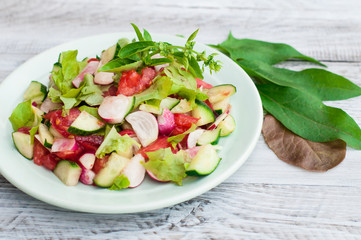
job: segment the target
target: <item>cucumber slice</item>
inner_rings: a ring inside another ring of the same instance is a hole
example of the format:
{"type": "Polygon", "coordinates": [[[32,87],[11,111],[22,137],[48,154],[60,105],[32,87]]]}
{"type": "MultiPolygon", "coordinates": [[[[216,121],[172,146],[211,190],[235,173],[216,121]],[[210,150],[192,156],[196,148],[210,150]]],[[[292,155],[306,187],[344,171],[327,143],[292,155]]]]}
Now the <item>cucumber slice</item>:
{"type": "Polygon", "coordinates": [[[53,126],[51,126],[49,127],[49,131],[54,137],[55,138],[63,138],[64,136],[59,133],[53,126]]]}
{"type": "Polygon", "coordinates": [[[215,117],[213,112],[212,110],[208,105],[201,101],[197,100],[195,100],[196,106],[192,111],[192,116],[196,118],[199,118],[198,122],[195,124],[198,126],[206,125],[207,124],[215,121],[215,117]]]}
{"type": "Polygon", "coordinates": [[[170,97],[166,97],[168,98],[163,99],[160,104],[160,108],[166,108],[170,110],[172,110],[176,105],[180,103],[180,100],[175,98],[170,97]]]}
{"type": "Polygon", "coordinates": [[[221,159],[218,155],[215,149],[212,145],[208,144],[201,147],[196,155],[192,160],[190,164],[187,169],[186,174],[190,176],[205,175],[207,175],[211,173],[215,170],[219,163],[221,159]]]}
{"type": "Polygon", "coordinates": [[[222,84],[224,85],[219,85],[212,88],[207,91],[207,94],[209,98],[209,101],[213,104],[217,102],[219,102],[230,96],[232,96],[236,91],[236,87],[231,84],[222,84]]]}
{"type": "Polygon", "coordinates": [[[212,105],[214,112],[218,114],[219,115],[220,115],[228,109],[228,106],[230,101],[230,97],[227,97],[221,101],[217,102],[213,104],[212,105]]]}
{"type": "Polygon", "coordinates": [[[208,144],[216,145],[218,142],[220,138],[221,129],[215,129],[213,130],[208,130],[204,131],[202,135],[199,138],[197,142],[197,145],[201,145],[200,146],[208,144]]]}
{"type": "Polygon", "coordinates": [[[230,115],[229,115],[218,125],[217,129],[220,129],[220,136],[222,137],[227,136],[233,132],[236,126],[236,124],[234,118],[230,115]]]}
{"type": "Polygon", "coordinates": [[[80,176],[82,171],[81,167],[76,163],[71,161],[64,160],[60,160],[62,161],[59,161],[55,168],[53,172],[65,185],[70,186],[76,186],[79,181],[80,176]]]}
{"type": "Polygon", "coordinates": [[[12,135],[13,141],[15,146],[21,155],[28,159],[32,159],[33,157],[33,143],[31,143],[31,136],[28,134],[27,134],[20,132],[13,132],[12,135]]]}
{"type": "Polygon", "coordinates": [[[40,104],[45,100],[47,93],[47,87],[39,82],[35,81],[32,81],[29,86],[26,90],[23,96],[23,97],[25,101],[30,100],[33,102],[36,102],[36,104],[40,104]]]}
{"type": "Polygon", "coordinates": [[[105,127],[105,123],[101,121],[92,115],[85,111],[82,111],[80,114],[74,121],[68,129],[67,131],[70,133],[81,136],[87,136],[98,132],[105,127]]]}
{"type": "Polygon", "coordinates": [[[178,104],[174,106],[171,110],[172,113],[183,113],[190,112],[192,109],[190,102],[189,102],[184,99],[182,99],[178,104]]]}
{"type": "Polygon", "coordinates": [[[118,176],[130,160],[130,159],[121,156],[114,152],[110,155],[110,156],[104,167],[98,172],[93,181],[97,185],[101,187],[110,187],[113,183],[114,179],[118,176]]]}
{"type": "Polygon", "coordinates": [[[50,148],[51,148],[54,141],[54,137],[53,136],[48,129],[48,127],[44,124],[41,123],[39,126],[38,130],[39,134],[40,141],[45,147],[50,148]]]}

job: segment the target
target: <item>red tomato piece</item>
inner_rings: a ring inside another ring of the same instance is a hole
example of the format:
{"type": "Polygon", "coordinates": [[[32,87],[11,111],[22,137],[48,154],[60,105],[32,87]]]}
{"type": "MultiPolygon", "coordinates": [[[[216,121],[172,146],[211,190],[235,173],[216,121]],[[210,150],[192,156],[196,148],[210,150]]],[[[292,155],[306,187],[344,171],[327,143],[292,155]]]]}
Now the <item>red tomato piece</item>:
{"type": "Polygon", "coordinates": [[[97,158],[96,159],[94,163],[94,165],[92,169],[93,172],[97,174],[103,167],[104,169],[104,166],[108,160],[109,158],[109,156],[105,156],[105,157],[101,159],[97,158]]]}
{"type": "Polygon", "coordinates": [[[87,60],[88,63],[92,61],[98,61],[98,62],[100,61],[96,58],[91,58],[87,60]]]}
{"type": "Polygon", "coordinates": [[[48,154],[44,156],[41,159],[43,166],[48,169],[52,171],[54,170],[57,164],[60,159],[56,159],[58,158],[53,154],[48,154]]]}
{"type": "Polygon", "coordinates": [[[113,85],[111,86],[110,86],[108,90],[104,92],[103,93],[103,97],[112,96],[116,96],[117,94],[117,87],[113,85]]]}
{"type": "Polygon", "coordinates": [[[146,68],[142,69],[141,74],[138,73],[134,70],[123,72],[119,82],[119,86],[118,88],[117,95],[122,94],[126,96],[131,96],[140,92],[141,92],[147,88],[152,84],[152,81],[156,75],[156,71],[152,68],[147,67],[149,68],[146,68]]]}
{"type": "Polygon", "coordinates": [[[197,84],[197,88],[203,87],[203,89],[209,89],[213,87],[214,86],[198,78],[196,78],[197,84]]]}
{"type": "Polygon", "coordinates": [[[95,153],[98,147],[100,146],[104,139],[104,136],[96,135],[91,135],[89,136],[75,136],[75,139],[80,146],[86,151],[95,153]]]}
{"type": "Polygon", "coordinates": [[[68,114],[64,118],[62,115],[62,110],[55,110],[50,112],[45,115],[44,114],[44,118],[50,120],[50,121],[52,125],[59,133],[65,137],[67,137],[71,135],[71,134],[66,131],[73,122],[79,115],[80,114],[80,110],[73,108],[74,109],[70,109],[68,114]]]}
{"type": "Polygon", "coordinates": [[[127,135],[131,137],[136,136],[136,134],[133,130],[129,129],[126,129],[121,131],[118,133],[122,136],[125,135],[127,135]]]}
{"type": "Polygon", "coordinates": [[[192,125],[193,124],[198,123],[196,122],[200,119],[192,117],[185,114],[179,113],[175,113],[174,116],[176,126],[174,130],[173,130],[171,134],[172,136],[176,135],[181,134],[188,130],[192,125]]]}
{"type": "Polygon", "coordinates": [[[48,148],[47,150],[37,139],[34,139],[33,157],[33,162],[38,165],[41,166],[43,165],[42,161],[42,157],[48,154],[49,154],[48,148]]]}
{"type": "Polygon", "coordinates": [[[17,132],[21,132],[27,134],[31,134],[28,132],[32,129],[28,127],[22,127],[18,129],[17,132]]]}
{"type": "Polygon", "coordinates": [[[55,152],[54,154],[58,157],[65,160],[77,161],[79,158],[79,157],[83,151],[82,148],[79,147],[77,150],[73,151],[67,151],[55,152]]]}
{"type": "Polygon", "coordinates": [[[148,155],[147,157],[146,152],[151,152],[156,151],[160,149],[171,147],[173,152],[176,153],[176,150],[172,147],[171,143],[170,143],[167,141],[168,137],[159,137],[156,141],[149,145],[145,147],[143,147],[136,153],[141,153],[144,158],[148,158],[148,155]]]}

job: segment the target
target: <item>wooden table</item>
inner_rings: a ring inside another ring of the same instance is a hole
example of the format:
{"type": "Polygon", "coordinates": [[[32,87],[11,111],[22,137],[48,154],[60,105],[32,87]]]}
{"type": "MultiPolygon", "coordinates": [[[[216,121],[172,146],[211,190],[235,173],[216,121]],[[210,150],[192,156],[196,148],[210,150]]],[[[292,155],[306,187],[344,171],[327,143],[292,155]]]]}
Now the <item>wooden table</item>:
{"type": "MultiPolygon", "coordinates": [[[[337,167],[325,173],[310,173],[283,163],[269,150],[261,136],[255,149],[246,163],[230,178],[210,191],[189,201],[168,208],[137,214],[113,215],[91,214],[72,212],[49,205],[24,194],[0,176],[0,239],[58,239],[62,238],[81,239],[285,239],[361,239],[361,152],[348,148],[346,159],[337,167]]],[[[0,77],[1,81],[27,59],[51,47],[70,40],[101,33],[132,30],[129,23],[133,22],[153,33],[178,34],[187,35],[199,28],[198,41],[206,43],[218,43],[225,40],[229,31],[239,38],[252,38],[275,42],[285,42],[328,65],[329,70],[342,75],[361,86],[361,1],[353,0],[340,1],[336,0],[270,1],[201,0],[165,1],[130,1],[34,0],[30,1],[10,0],[0,0],[0,77]]],[[[347,101],[329,103],[344,109],[361,125],[361,96],[347,101]]],[[[294,69],[301,69],[308,65],[296,61],[286,65],[294,69]]]]}

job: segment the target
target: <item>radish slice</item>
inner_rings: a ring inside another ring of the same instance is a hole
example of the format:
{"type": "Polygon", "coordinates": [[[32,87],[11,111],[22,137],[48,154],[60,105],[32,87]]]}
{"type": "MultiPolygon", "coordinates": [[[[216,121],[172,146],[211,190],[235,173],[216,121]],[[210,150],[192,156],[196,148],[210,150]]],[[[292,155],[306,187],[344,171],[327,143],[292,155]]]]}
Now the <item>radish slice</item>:
{"type": "Polygon", "coordinates": [[[94,79],[94,83],[101,85],[108,85],[114,82],[113,75],[114,77],[114,73],[106,72],[98,72],[97,74],[96,72],[94,79]]]}
{"type": "Polygon", "coordinates": [[[54,142],[51,149],[52,152],[56,152],[71,151],[75,151],[79,148],[75,140],[76,139],[61,138],[57,138],[59,139],[54,139],[54,142]]]}
{"type": "Polygon", "coordinates": [[[141,154],[137,154],[132,158],[130,160],[124,169],[123,169],[121,174],[124,174],[128,179],[130,183],[129,188],[134,188],[140,185],[144,179],[146,170],[145,169],[141,162],[144,162],[144,158],[141,154]]]}
{"type": "Polygon", "coordinates": [[[61,109],[62,105],[61,103],[56,103],[52,102],[50,98],[46,98],[42,104],[41,103],[40,110],[42,111],[46,113],[47,113],[52,110],[57,109],[61,109]]]}
{"type": "Polygon", "coordinates": [[[83,154],[79,159],[80,164],[81,163],[84,168],[89,170],[93,168],[95,160],[95,154],[91,153],[87,153],[83,154]]]}
{"type": "Polygon", "coordinates": [[[147,170],[146,169],[147,174],[153,179],[159,182],[170,182],[168,181],[164,181],[157,178],[151,171],[147,170]]]}
{"type": "Polygon", "coordinates": [[[131,111],[134,105],[135,98],[133,97],[128,97],[121,94],[117,96],[111,96],[105,97],[98,109],[98,114],[106,121],[110,123],[116,124],[117,123],[121,123],[126,115],[127,114],[131,111]]]}
{"type": "Polygon", "coordinates": [[[99,61],[92,61],[88,63],[84,68],[72,82],[74,86],[74,87],[79,88],[80,84],[83,80],[85,74],[89,73],[90,74],[94,74],[98,67],[99,63],[99,61]]]}
{"type": "MultiPolygon", "coordinates": [[[[154,66],[155,71],[158,72],[163,68],[168,67],[169,65],[169,63],[165,63],[167,64],[158,65],[154,66]]],[[[157,59],[162,58],[164,57],[159,54],[156,54],[152,56],[151,59],[157,59]]]]}
{"type": "Polygon", "coordinates": [[[195,146],[197,147],[190,148],[186,150],[185,150],[188,154],[191,159],[193,159],[196,155],[201,147],[202,146],[195,146]]]}
{"type": "Polygon", "coordinates": [[[158,116],[158,122],[159,130],[160,134],[167,135],[169,135],[174,129],[176,125],[175,124],[174,114],[168,109],[164,107],[162,115],[158,116]]]}
{"type": "Polygon", "coordinates": [[[219,124],[220,123],[229,115],[231,109],[231,105],[228,105],[227,109],[220,115],[217,117],[212,125],[208,127],[208,130],[212,130],[216,128],[219,124]]]}
{"type": "Polygon", "coordinates": [[[195,147],[197,142],[199,138],[203,133],[206,130],[202,129],[196,129],[196,130],[190,133],[187,140],[187,146],[188,148],[192,148],[195,147]]]}
{"type": "Polygon", "coordinates": [[[95,176],[95,173],[91,170],[84,168],[82,168],[82,173],[81,171],[80,180],[79,178],[80,182],[81,182],[86,185],[90,185],[93,184],[93,180],[95,176]]]}
{"type": "Polygon", "coordinates": [[[141,143],[143,147],[146,147],[158,138],[158,124],[156,118],[150,113],[142,111],[137,111],[130,114],[126,117],[126,119],[132,126],[132,127],[141,143]]]}

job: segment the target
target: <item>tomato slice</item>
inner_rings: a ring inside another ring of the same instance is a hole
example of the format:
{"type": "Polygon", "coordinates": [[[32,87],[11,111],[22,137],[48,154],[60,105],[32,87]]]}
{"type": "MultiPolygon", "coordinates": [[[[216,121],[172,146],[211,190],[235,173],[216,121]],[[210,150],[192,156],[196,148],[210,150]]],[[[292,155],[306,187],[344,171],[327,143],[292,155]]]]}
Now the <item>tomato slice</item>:
{"type": "Polygon", "coordinates": [[[94,163],[94,167],[93,165],[92,171],[97,174],[103,167],[104,169],[104,166],[108,160],[109,159],[109,155],[105,156],[105,157],[100,159],[98,158],[97,157],[94,163]]]}
{"type": "Polygon", "coordinates": [[[56,166],[58,161],[57,157],[53,154],[50,153],[48,149],[47,149],[36,139],[34,139],[34,149],[33,162],[38,165],[40,166],[44,166],[46,168],[50,170],[54,170],[55,166],[56,166]]]}
{"type": "Polygon", "coordinates": [[[100,146],[104,139],[104,136],[98,135],[91,135],[89,136],[75,136],[75,139],[76,141],[85,151],[95,153],[99,146],[100,146]]]}
{"type": "Polygon", "coordinates": [[[52,171],[54,170],[57,164],[59,159],[53,154],[48,154],[44,156],[43,156],[41,160],[42,160],[42,163],[44,167],[52,171]]]}
{"type": "Polygon", "coordinates": [[[30,134],[30,132],[28,132],[32,129],[29,127],[22,127],[18,129],[17,132],[21,132],[26,134],[30,134]]]}
{"type": "Polygon", "coordinates": [[[122,94],[126,96],[131,96],[133,95],[141,92],[147,88],[152,84],[152,81],[156,75],[156,71],[152,68],[149,67],[147,68],[142,69],[141,74],[138,73],[134,70],[127,71],[123,72],[119,82],[119,86],[118,88],[117,95],[122,94]]]}
{"type": "Polygon", "coordinates": [[[44,114],[44,118],[50,120],[50,121],[52,125],[59,133],[65,137],[67,137],[71,135],[71,134],[67,132],[67,130],[76,118],[79,116],[80,112],[81,111],[76,108],[72,108],[74,109],[70,109],[68,114],[64,118],[62,115],[62,110],[55,110],[50,112],[45,115],[44,114]]]}
{"type": "Polygon", "coordinates": [[[103,92],[103,97],[112,96],[116,96],[117,94],[117,87],[113,85],[109,87],[107,91],[103,92]]]}
{"type": "Polygon", "coordinates": [[[118,133],[122,136],[125,135],[127,135],[131,137],[136,136],[136,134],[133,130],[129,129],[126,129],[121,131],[118,133]]]}
{"type": "Polygon", "coordinates": [[[198,78],[196,78],[197,84],[197,88],[203,87],[203,89],[209,89],[213,87],[214,86],[198,78]]]}
{"type": "Polygon", "coordinates": [[[186,131],[194,124],[199,120],[199,118],[195,118],[181,113],[175,113],[174,116],[175,123],[176,127],[174,129],[171,134],[172,136],[184,133],[186,131]]]}
{"type": "Polygon", "coordinates": [[[145,147],[143,147],[136,153],[141,153],[144,158],[148,158],[148,155],[147,157],[146,152],[151,152],[156,151],[160,149],[171,147],[173,152],[176,153],[176,150],[172,147],[171,143],[170,143],[167,141],[168,137],[164,137],[159,137],[156,141],[149,145],[145,147]]]}

